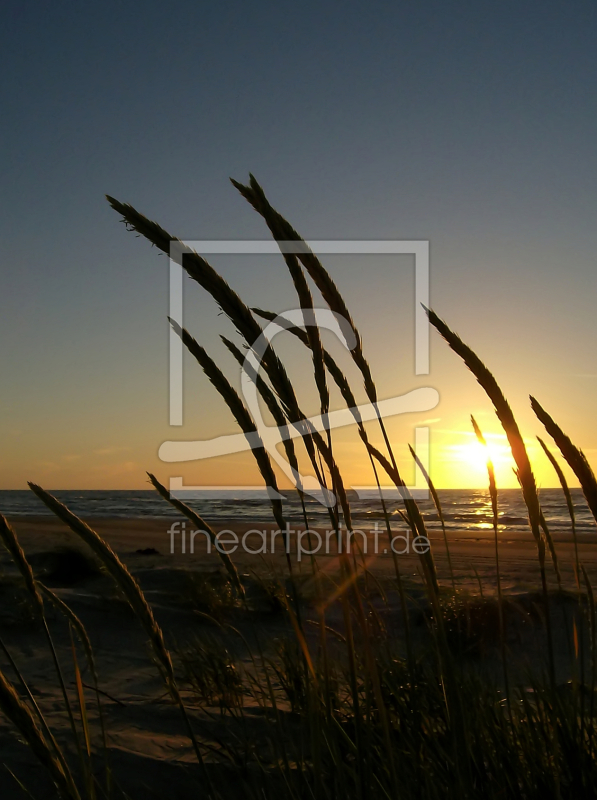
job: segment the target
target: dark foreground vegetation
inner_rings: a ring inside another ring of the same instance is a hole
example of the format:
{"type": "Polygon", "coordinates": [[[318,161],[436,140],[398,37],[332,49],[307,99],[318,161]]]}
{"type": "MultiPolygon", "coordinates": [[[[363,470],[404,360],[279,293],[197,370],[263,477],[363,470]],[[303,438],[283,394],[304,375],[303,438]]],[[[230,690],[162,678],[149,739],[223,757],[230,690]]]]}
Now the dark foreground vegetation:
{"type": "MultiPolygon", "coordinates": [[[[498,542],[498,491],[491,462],[487,464],[495,537],[496,595],[472,598],[456,591],[449,558],[447,575],[439,576],[432,551],[420,555],[420,584],[405,581],[396,557],[393,587],[378,587],[357,553],[340,555],[337,575],[323,575],[313,558],[308,601],[290,556],[287,576],[247,580],[225,554],[217,574],[192,578],[183,602],[206,623],[202,635],[192,642],[175,642],[136,579],[104,540],[41,487],[31,484],[32,491],[77,535],[84,550],[61,553],[52,563],[30,564],[7,520],[0,519],[0,535],[19,572],[21,584],[5,582],[3,592],[18,599],[23,618],[46,640],[48,672],[55,674],[69,731],[68,742],[54,735],[49,712],[6,645],[1,641],[0,708],[22,746],[28,746],[46,778],[31,784],[4,759],[15,792],[74,799],[136,796],[110,747],[109,695],[103,690],[92,639],[79,615],[61,597],[60,588],[85,580],[112,581],[119,593],[121,619],[133,620],[147,642],[178,732],[188,740],[195,763],[155,765],[167,771],[171,797],[330,798],[592,798],[597,796],[596,739],[597,630],[593,590],[575,542],[575,585],[571,591],[549,592],[551,575],[560,583],[558,560],[521,433],[496,380],[475,354],[430,310],[429,320],[484,388],[508,437],[537,550],[542,584],[523,603],[503,595],[498,542]],[[535,671],[523,676],[511,657],[513,632],[524,639],[526,629],[535,671]],[[259,621],[265,613],[280,620],[279,637],[264,636],[259,621]],[[386,589],[397,598],[394,618],[383,605],[386,589]],[[488,652],[496,669],[478,668],[488,652]],[[561,654],[561,626],[571,647],[561,654]]],[[[296,242],[296,253],[283,253],[304,315],[304,327],[291,330],[308,347],[323,417],[329,410],[329,379],[337,385],[349,409],[358,406],[347,377],[323,345],[313,317],[312,284],[329,308],[345,319],[355,337],[351,356],[361,375],[368,402],[376,406],[377,392],[356,328],[341,295],[328,273],[291,226],[271,206],[253,177],[248,186],[234,185],[260,214],[277,242],[296,242]]],[[[308,425],[287,369],[270,346],[252,378],[276,425],[300,427],[300,449],[290,437],[283,440],[285,455],[296,478],[302,462],[339,501],[328,509],[333,530],[351,529],[351,512],[330,434],[308,425]]],[[[211,295],[241,336],[241,346],[225,339],[231,354],[241,361],[263,332],[259,319],[272,319],[272,313],[249,308],[201,256],[185,252],[181,262],[188,275],[211,295]]],[[[173,321],[174,328],[253,443],[253,453],[266,486],[278,490],[268,451],[255,440],[255,424],[241,397],[202,347],[173,321]]],[[[427,536],[425,520],[406,489],[381,417],[377,416],[383,447],[374,443],[355,410],[355,424],[379,484],[389,481],[403,492],[403,517],[413,536],[427,536]]],[[[580,482],[592,514],[597,516],[597,483],[587,460],[534,398],[532,407],[580,482]]],[[[172,236],[131,207],[108,198],[128,227],[168,254],[172,236]]],[[[196,527],[211,532],[209,524],[149,475],[156,490],[196,527]]],[[[571,536],[576,537],[573,503],[559,463],[543,441],[569,507],[571,536]]],[[[272,498],[272,512],[279,529],[285,529],[284,503],[272,498]]],[[[390,537],[390,519],[380,492],[380,505],[390,537]]],[[[441,520],[441,508],[431,480],[425,472],[441,520]]],[[[481,443],[484,433],[471,421],[481,443]]]]}

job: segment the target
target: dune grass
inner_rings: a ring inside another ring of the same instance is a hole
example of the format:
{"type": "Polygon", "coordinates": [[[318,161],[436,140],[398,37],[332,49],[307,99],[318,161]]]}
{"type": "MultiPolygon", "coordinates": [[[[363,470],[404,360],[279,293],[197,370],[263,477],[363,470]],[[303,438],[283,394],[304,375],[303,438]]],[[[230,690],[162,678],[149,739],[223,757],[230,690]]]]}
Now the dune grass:
{"type": "MultiPolygon", "coordinates": [[[[420,556],[420,582],[406,587],[395,556],[395,573],[402,625],[400,637],[390,630],[391,617],[378,598],[386,596],[357,554],[341,553],[339,576],[323,575],[315,558],[308,563],[309,600],[289,555],[287,576],[250,583],[222,553],[222,572],[186,593],[185,601],[213,632],[181,647],[168,639],[138,583],[118,556],[92,528],[41,487],[29,484],[36,496],[80,538],[108,574],[131,607],[146,637],[166,689],[181,713],[181,728],[189,737],[201,777],[195,796],[226,800],[230,797],[325,800],[344,798],[590,798],[597,796],[596,730],[597,626],[594,593],[579,553],[572,497],[556,457],[541,443],[560,479],[574,536],[577,597],[573,621],[574,654],[570,662],[571,684],[558,679],[554,655],[554,599],[547,586],[546,547],[557,570],[557,554],[541,506],[530,459],[514,414],[496,380],[477,354],[430,309],[428,318],[486,391],[510,443],[537,551],[542,583],[532,613],[543,621],[546,674],[541,672],[514,683],[508,669],[509,633],[525,615],[503,595],[498,544],[498,490],[491,460],[486,464],[494,530],[497,599],[481,597],[468,597],[456,585],[441,505],[431,477],[412,453],[430,488],[443,529],[449,576],[439,574],[432,551],[420,556]],[[214,708],[229,721],[231,736],[215,740],[191,722],[190,705],[210,719],[214,708]],[[472,667],[471,654],[495,645],[503,676],[501,680],[472,667]],[[254,621],[265,612],[284,622],[285,633],[272,650],[254,621]],[[252,733],[251,709],[259,708],[264,723],[258,734],[252,733]],[[425,628],[424,646],[414,644],[413,629],[418,623],[425,628]],[[409,591],[423,596],[423,612],[416,611],[409,591]],[[254,628],[248,637],[235,622],[240,617],[254,628]],[[221,598],[213,594],[222,581],[226,589],[221,598]]],[[[18,679],[15,686],[0,669],[0,709],[47,772],[59,796],[76,800],[120,796],[112,775],[91,637],[64,600],[37,580],[11,526],[0,517],[0,535],[20,573],[44,628],[71,725],[75,760],[59,746],[29,686],[6,648],[5,653],[18,679]],[[57,652],[45,622],[45,601],[57,608],[79,639],[91,669],[102,728],[99,742],[93,739],[73,635],[71,653],[77,692],[66,692],[57,652]]],[[[293,331],[309,349],[322,417],[329,413],[329,377],[337,384],[349,409],[357,406],[348,377],[323,347],[313,316],[314,303],[307,274],[330,309],[346,318],[356,338],[352,354],[370,402],[377,404],[377,392],[358,329],[333,279],[290,224],[270,204],[253,176],[248,185],[233,183],[262,217],[276,240],[297,242],[298,254],[284,254],[306,327],[293,331]]],[[[278,428],[298,426],[305,452],[299,453],[288,439],[283,446],[295,473],[303,458],[339,501],[328,513],[335,532],[352,529],[351,507],[335,457],[333,437],[306,425],[290,371],[270,345],[262,359],[263,373],[251,375],[278,428]]],[[[255,315],[271,319],[274,314],[253,311],[200,255],[184,252],[181,265],[224,311],[244,341],[223,340],[237,363],[243,360],[242,346],[252,348],[263,330],[255,315]]],[[[427,536],[425,517],[407,492],[380,414],[378,424],[385,450],[375,448],[356,411],[355,422],[379,484],[384,472],[403,493],[404,518],[414,536],[427,536]]],[[[251,442],[256,442],[256,423],[218,365],[186,330],[172,324],[251,442]]],[[[595,477],[586,459],[534,399],[532,406],[581,482],[588,504],[595,514],[595,477]]],[[[167,253],[174,237],[127,204],[108,198],[127,226],[167,253]]],[[[209,525],[150,474],[154,489],[181,514],[216,538],[209,525]]],[[[276,492],[276,475],[260,440],[252,451],[265,484],[276,492]]],[[[272,513],[280,529],[285,525],[283,502],[272,493],[272,513]]],[[[380,491],[380,506],[390,536],[390,520],[380,491]]],[[[484,435],[472,419],[480,443],[484,435]]]]}

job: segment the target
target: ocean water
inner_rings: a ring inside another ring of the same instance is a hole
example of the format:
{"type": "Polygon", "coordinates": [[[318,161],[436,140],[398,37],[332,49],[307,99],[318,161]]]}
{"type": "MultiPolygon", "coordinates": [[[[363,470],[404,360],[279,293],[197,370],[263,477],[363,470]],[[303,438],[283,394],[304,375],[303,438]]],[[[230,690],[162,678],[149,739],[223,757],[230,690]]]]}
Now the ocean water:
{"type": "MultiPolygon", "coordinates": [[[[79,516],[111,518],[166,517],[176,516],[176,511],[155,492],[150,490],[130,491],[92,491],[58,490],[52,493],[79,516]]],[[[480,531],[492,528],[491,507],[487,490],[438,490],[447,530],[480,531]]],[[[186,500],[207,520],[230,519],[263,522],[273,519],[268,500],[234,496],[232,491],[229,498],[214,500],[186,500]]],[[[520,490],[510,489],[499,492],[499,528],[515,531],[528,529],[526,510],[520,490]]],[[[0,513],[9,516],[32,515],[51,515],[50,511],[29,491],[1,490],[0,495],[0,513]]],[[[570,531],[570,519],[562,491],[558,489],[546,489],[539,492],[542,506],[552,532],[570,531]]],[[[379,501],[358,499],[355,495],[350,498],[355,527],[373,527],[376,521],[383,527],[383,516],[379,501]]],[[[580,489],[572,489],[578,534],[595,533],[595,524],[580,489]]],[[[307,498],[307,508],[310,524],[325,526],[329,519],[325,508],[315,500],[307,498]]],[[[301,507],[296,493],[290,493],[283,509],[287,518],[296,521],[301,519],[301,507]]],[[[440,523],[431,499],[418,501],[430,529],[439,528],[440,523]]],[[[394,527],[403,527],[399,511],[403,506],[402,501],[386,501],[394,527]]]]}

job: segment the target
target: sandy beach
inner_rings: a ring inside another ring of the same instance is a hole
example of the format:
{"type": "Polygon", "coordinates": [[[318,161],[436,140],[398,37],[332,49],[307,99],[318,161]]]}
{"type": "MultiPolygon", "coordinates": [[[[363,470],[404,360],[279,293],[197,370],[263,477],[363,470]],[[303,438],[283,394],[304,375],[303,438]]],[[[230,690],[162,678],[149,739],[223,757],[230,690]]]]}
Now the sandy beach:
{"type": "MultiPolygon", "coordinates": [[[[184,521],[181,517],[130,519],[88,518],[86,522],[134,569],[140,564],[138,550],[154,549],[159,555],[146,557],[154,567],[206,571],[219,568],[220,560],[214,547],[207,553],[206,535],[195,535],[191,552],[192,525],[186,522],[186,552],[182,552],[182,532],[184,521]],[[178,523],[174,535],[169,532],[178,523]]],[[[231,531],[239,541],[231,555],[239,571],[265,573],[272,569],[280,573],[287,569],[284,542],[272,520],[249,522],[232,519],[207,520],[216,533],[231,531]]],[[[493,530],[487,529],[451,532],[447,535],[456,580],[460,586],[474,592],[478,587],[476,571],[490,594],[495,574],[495,542],[493,530]]],[[[536,544],[529,530],[506,530],[498,532],[499,555],[504,588],[514,592],[537,586],[539,574],[536,544]]],[[[56,518],[45,516],[32,517],[13,517],[11,521],[27,553],[42,552],[58,547],[78,544],[78,538],[56,518]]],[[[366,563],[374,574],[390,578],[394,573],[394,563],[385,530],[380,527],[378,535],[363,526],[362,530],[367,534],[366,563]]],[[[570,589],[574,583],[574,544],[571,534],[557,533],[552,536],[558,557],[563,585],[570,589]]],[[[315,556],[324,569],[333,571],[338,561],[335,540],[323,527],[313,527],[321,535],[321,546],[315,556]]],[[[579,536],[579,556],[589,575],[597,574],[597,533],[579,536]]],[[[449,579],[443,533],[437,530],[429,530],[431,548],[441,581],[449,579]]],[[[400,570],[406,575],[418,575],[418,556],[412,552],[397,555],[400,570]]],[[[296,563],[297,535],[304,531],[299,523],[291,524],[290,550],[296,563]]],[[[307,539],[306,535],[301,540],[305,551],[301,558],[303,567],[310,562],[307,539]]],[[[222,538],[222,547],[230,552],[235,546],[230,537],[222,538]]],[[[394,544],[397,552],[404,548],[404,541],[394,544]]],[[[363,536],[353,538],[365,549],[363,536]]],[[[395,530],[394,535],[404,535],[404,530],[395,530]]]]}
{"type": "MultiPolygon", "coordinates": [[[[200,774],[189,742],[180,723],[179,711],[165,694],[143,630],[107,575],[72,575],[56,569],[55,555],[72,548],[85,553],[85,548],[61,522],[51,517],[16,517],[11,521],[36,573],[83,621],[95,652],[108,738],[108,750],[119,786],[134,795],[182,797],[195,790],[200,774]]],[[[204,537],[196,536],[194,552],[182,552],[181,535],[170,535],[175,518],[145,519],[88,519],[89,524],[113,547],[140,584],[177,659],[192,658],[196,641],[217,641],[233,658],[239,671],[252,669],[246,642],[271,655],[292,632],[286,615],[275,612],[261,588],[273,578],[287,587],[287,562],[283,547],[273,554],[250,554],[262,544],[261,529],[269,536],[275,528],[269,520],[260,524],[223,520],[213,524],[215,532],[232,531],[245,546],[232,555],[253,604],[251,614],[224,608],[216,623],[205,618],[205,582],[222,573],[218,553],[208,554],[204,537]]],[[[68,723],[55,677],[49,666],[46,643],[38,624],[28,615],[26,594],[6,552],[2,552],[0,562],[4,576],[0,625],[3,642],[40,698],[40,703],[61,744],[73,755],[68,723]]],[[[495,558],[493,532],[450,534],[450,549],[457,590],[474,599],[480,595],[479,580],[485,597],[495,595],[495,558]]],[[[540,580],[535,544],[529,533],[507,531],[498,539],[503,591],[530,609],[540,580]]],[[[379,553],[374,553],[375,537],[370,533],[365,561],[375,608],[399,644],[404,632],[398,611],[394,561],[387,551],[385,535],[378,538],[379,553]]],[[[209,747],[240,735],[232,716],[222,714],[216,700],[198,702],[191,682],[183,689],[193,724],[209,747]]],[[[413,553],[396,557],[410,597],[415,642],[424,655],[428,639],[421,615],[426,613],[419,558],[413,553]]],[[[296,561],[297,531],[291,537],[293,571],[301,591],[308,646],[317,650],[318,618],[310,557],[296,561]]],[[[0,748],[18,776],[32,778],[52,796],[46,777],[26,747],[21,746],[4,718],[0,723],[0,748]]],[[[541,650],[543,630],[538,619],[514,622],[510,639],[513,666],[518,658],[521,677],[532,653],[541,650]]],[[[554,605],[560,678],[568,679],[570,601],[554,605]]],[[[266,719],[260,704],[245,700],[242,729],[264,753],[268,752],[266,719]]],[[[70,690],[74,689],[68,630],[60,616],[50,609],[50,623],[70,690]]],[[[574,591],[574,546],[570,536],[559,535],[556,542],[563,588],[574,591]]],[[[338,577],[338,557],[335,548],[316,556],[324,590],[332,598],[338,577]]],[[[434,531],[431,542],[441,586],[450,587],[442,533],[434,531]]],[[[597,536],[584,537],[580,547],[581,560],[590,576],[597,577],[597,536]]],[[[500,677],[493,634],[476,663],[498,681],[500,677]]],[[[341,636],[343,619],[336,601],[326,608],[326,625],[341,636]]],[[[89,694],[89,714],[94,738],[99,736],[98,717],[89,694]]],[[[0,790],[14,791],[14,780],[0,773],[0,790]]],[[[212,764],[208,768],[217,771],[219,781],[226,781],[226,766],[212,764]]],[[[279,710],[294,725],[290,706],[282,701],[279,710]]],[[[554,571],[549,568],[549,590],[558,589],[554,571]]],[[[89,671],[81,664],[84,683],[91,686],[89,671]]]]}

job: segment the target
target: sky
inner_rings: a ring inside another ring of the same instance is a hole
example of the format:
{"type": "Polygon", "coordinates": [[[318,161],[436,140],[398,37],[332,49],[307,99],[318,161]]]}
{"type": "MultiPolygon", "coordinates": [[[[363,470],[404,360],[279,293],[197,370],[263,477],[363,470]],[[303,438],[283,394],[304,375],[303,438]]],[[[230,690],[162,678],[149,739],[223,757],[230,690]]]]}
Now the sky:
{"type": "MultiPolygon", "coordinates": [[[[173,429],[168,417],[168,260],[124,227],[105,199],[106,193],[134,206],[183,240],[267,240],[266,226],[228,181],[256,176],[273,204],[307,240],[427,240],[430,244],[430,298],[433,309],[474,349],[496,375],[521,426],[540,487],[556,486],[557,479],[535,441],[542,429],[528,406],[533,393],[595,465],[597,458],[596,188],[597,184],[597,8],[590,2],[372,2],[178,3],[5,3],[0,37],[2,238],[0,289],[0,489],[21,489],[31,479],[48,489],[147,488],[146,470],[193,485],[260,484],[250,452],[181,464],[164,464],[157,453],[165,440],[204,440],[237,432],[232,416],[190,357],[185,359],[184,425],[173,429]]],[[[486,482],[485,466],[470,426],[471,413],[488,436],[500,487],[516,485],[506,443],[489,401],[466,368],[432,330],[430,373],[414,374],[414,270],[411,256],[327,257],[324,261],[352,311],[383,400],[426,386],[438,390],[440,401],[431,411],[394,416],[387,424],[404,477],[412,483],[415,471],[407,449],[417,427],[429,427],[431,473],[438,487],[483,487],[486,482]]],[[[292,285],[281,257],[218,256],[211,261],[249,304],[280,311],[295,307],[292,285]]],[[[202,288],[185,281],[185,323],[239,388],[239,372],[218,338],[235,330],[202,288]]],[[[350,486],[370,482],[367,461],[353,427],[334,432],[335,452],[350,486]]],[[[298,344],[280,341],[307,414],[318,412],[308,358],[298,344]]],[[[328,335],[327,340],[354,382],[358,402],[366,399],[350,357],[328,335]]]]}

